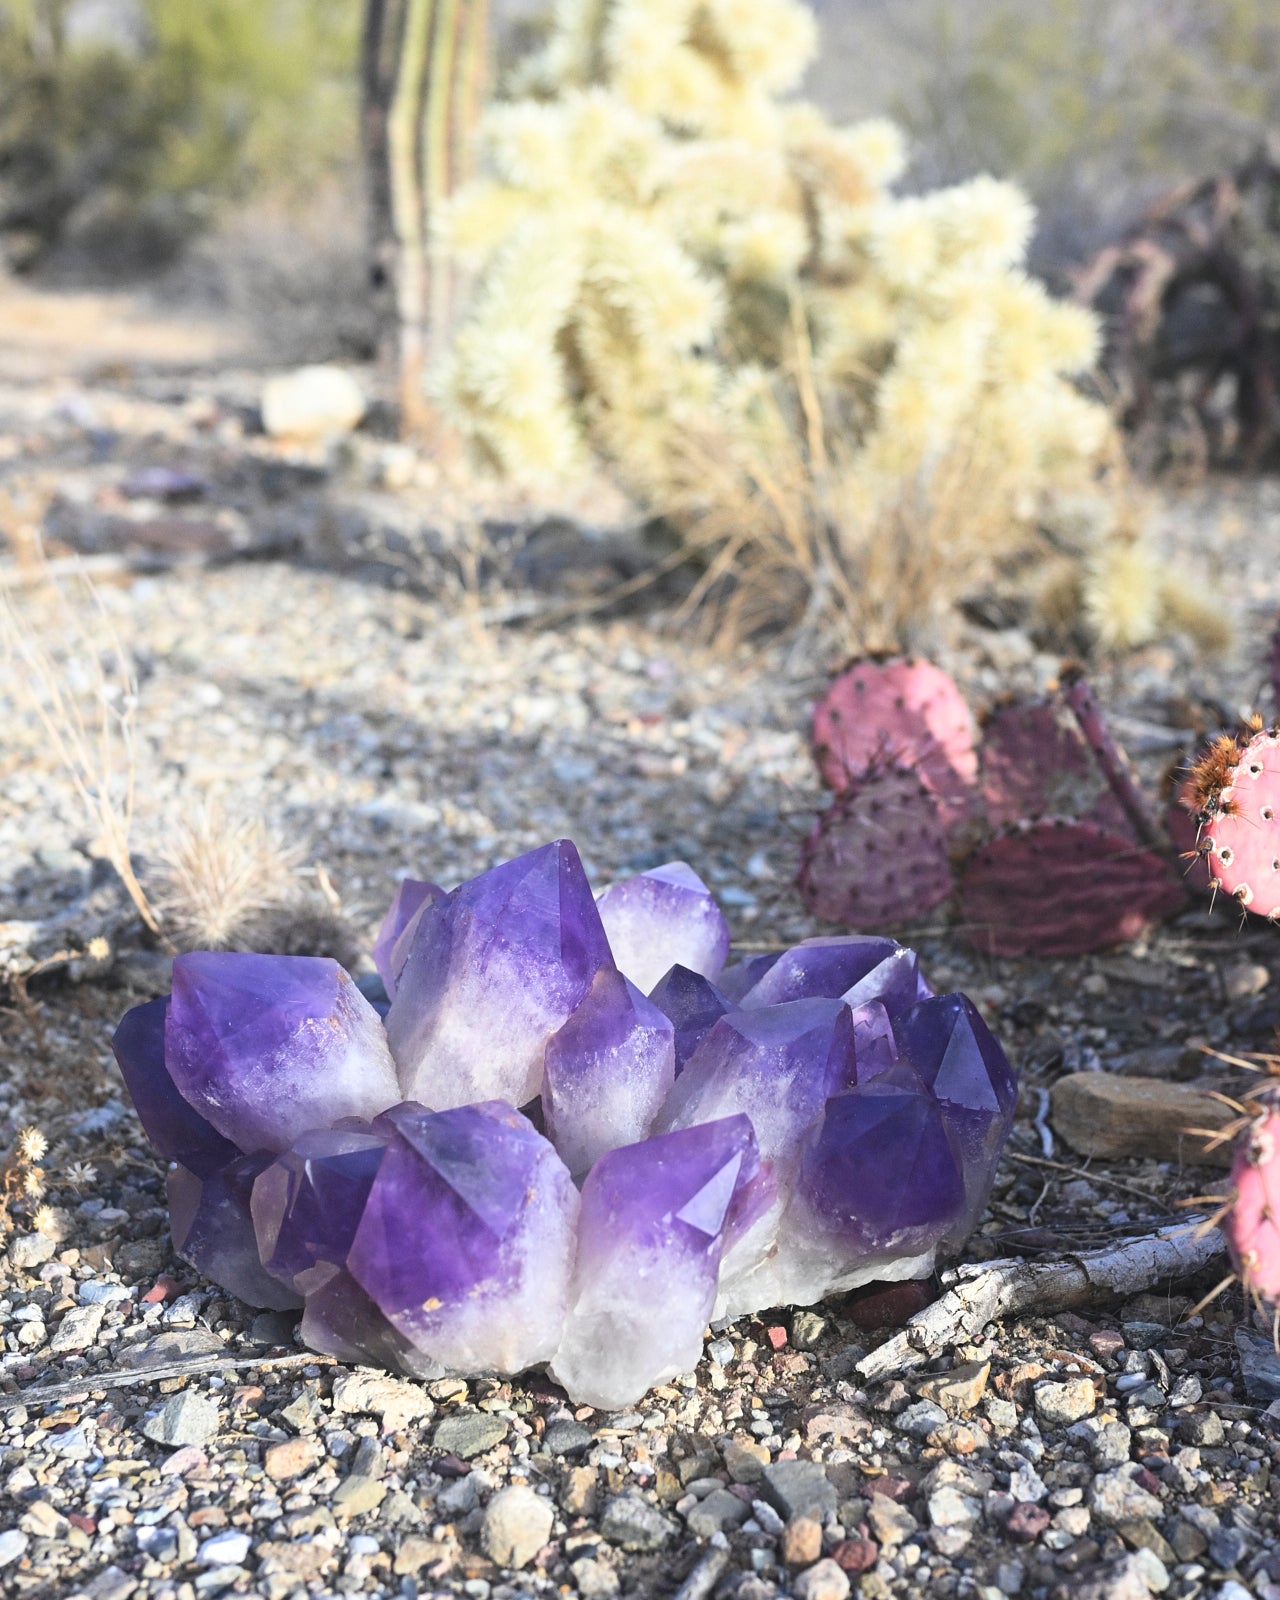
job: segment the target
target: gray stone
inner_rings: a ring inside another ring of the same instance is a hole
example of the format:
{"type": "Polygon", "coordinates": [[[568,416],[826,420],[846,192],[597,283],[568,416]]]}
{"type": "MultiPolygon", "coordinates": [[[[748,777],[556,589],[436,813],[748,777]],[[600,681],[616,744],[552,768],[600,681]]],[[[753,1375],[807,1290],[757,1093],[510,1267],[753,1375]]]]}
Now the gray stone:
{"type": "Polygon", "coordinates": [[[723,1446],[722,1455],[725,1467],[734,1482],[748,1485],[758,1483],[764,1470],[770,1459],[769,1450],[758,1443],[735,1440],[730,1440],[723,1446]]]}
{"type": "Polygon", "coordinates": [[[750,1514],[750,1507],[738,1496],[718,1486],[688,1512],[685,1519],[690,1531],[701,1538],[738,1527],[750,1514]]]}
{"type": "Polygon", "coordinates": [[[8,1254],[10,1264],[18,1270],[28,1270],[51,1260],[58,1247],[57,1241],[41,1233],[31,1233],[14,1236],[9,1245],[8,1254]]]}
{"type": "Polygon", "coordinates": [[[1209,1555],[1216,1566],[1225,1571],[1237,1567],[1248,1551],[1248,1542],[1246,1536],[1239,1528],[1221,1528],[1209,1541],[1209,1555]]]}
{"type": "Polygon", "coordinates": [[[466,1461],[481,1455],[494,1447],[505,1438],[508,1427],[507,1421],[490,1413],[469,1411],[456,1413],[442,1419],[435,1429],[433,1444],[437,1451],[456,1455],[466,1461]]]}
{"type": "Polygon", "coordinates": [[[581,1453],[590,1447],[594,1437],[590,1429],[583,1424],[573,1420],[563,1420],[550,1423],[546,1428],[543,1442],[548,1452],[554,1456],[573,1456],[581,1453]]]}
{"type": "Polygon", "coordinates": [[[850,1593],[851,1585],[848,1576],[834,1560],[826,1558],[817,1562],[799,1575],[793,1582],[793,1592],[797,1600],[846,1600],[850,1593]]]}
{"type": "Polygon", "coordinates": [[[0,1534],[0,1567],[6,1566],[21,1558],[30,1543],[26,1534],[16,1529],[10,1529],[0,1534]]]}
{"type": "Polygon", "coordinates": [[[1263,1407],[1280,1398],[1280,1360],[1271,1337],[1259,1334],[1241,1325],[1235,1331],[1235,1341],[1240,1360],[1247,1398],[1263,1407]]]}
{"type": "Polygon", "coordinates": [[[669,1541],[674,1530],[666,1517],[654,1506],[634,1495],[619,1495],[607,1501],[600,1523],[600,1530],[603,1537],[627,1551],[637,1553],[656,1551],[663,1548],[669,1541]]]}
{"type": "Polygon", "coordinates": [[[1093,1511],[1102,1521],[1112,1526],[1161,1516],[1163,1512],[1162,1502],[1133,1479],[1133,1468],[1122,1467],[1097,1475],[1090,1491],[1090,1500],[1093,1511]]]}
{"type": "Polygon", "coordinates": [[[71,1352],[86,1349],[95,1343],[106,1309],[106,1304],[98,1303],[73,1308],[65,1314],[55,1331],[50,1342],[52,1352],[71,1352]]]}
{"type": "Polygon", "coordinates": [[[921,1400],[902,1411],[893,1421],[894,1428],[914,1438],[924,1440],[947,1421],[946,1414],[939,1405],[927,1400],[921,1400]]]}
{"type": "Polygon", "coordinates": [[[1048,1492],[1047,1487],[1030,1462],[1020,1461],[1011,1469],[1010,1476],[1009,1495],[1016,1502],[1037,1504],[1045,1498],[1048,1492]]]}
{"type": "Polygon", "coordinates": [[[360,1473],[351,1473],[341,1481],[332,1497],[334,1510],[348,1517],[357,1517],[376,1510],[388,1493],[387,1485],[370,1476],[360,1473]]]}
{"type": "Polygon", "coordinates": [[[549,1540],[554,1520],[554,1512],[550,1501],[526,1486],[518,1485],[503,1489],[493,1496],[485,1510],[481,1531],[481,1543],[487,1555],[501,1567],[519,1569],[528,1565],[549,1540]]]}
{"type": "Polygon", "coordinates": [[[230,1565],[239,1567],[247,1557],[251,1543],[249,1535],[238,1531],[227,1530],[218,1533],[203,1542],[199,1547],[196,1560],[198,1566],[211,1567],[230,1565]]]}
{"type": "Polygon", "coordinates": [[[1141,1555],[1127,1554],[1117,1560],[1093,1568],[1071,1588],[1072,1600],[1147,1600],[1150,1592],[1146,1567],[1141,1555]]]}
{"type": "Polygon", "coordinates": [[[218,1405],[209,1395],[197,1390],[184,1390],[170,1397],[156,1414],[142,1423],[142,1431],[147,1438],[166,1446],[177,1447],[188,1445],[204,1446],[217,1436],[221,1420],[218,1405]]]}
{"type": "Polygon", "coordinates": [[[1096,1405],[1096,1393],[1092,1380],[1082,1378],[1061,1382],[1047,1382],[1036,1385],[1034,1392],[1035,1409],[1039,1418],[1051,1426],[1068,1426],[1093,1413],[1096,1405]]]}
{"type": "Polygon", "coordinates": [[[1225,1431],[1221,1420],[1217,1413],[1212,1411],[1187,1411],[1178,1418],[1177,1429],[1179,1438],[1188,1445],[1214,1447],[1224,1444],[1225,1431]]]}
{"type": "Polygon", "coordinates": [[[977,1522],[981,1514],[981,1505],[977,1499],[962,1494],[954,1486],[943,1486],[932,1493],[928,1500],[928,1512],[931,1525],[935,1528],[951,1528],[968,1526],[977,1522]]]}
{"type": "Polygon", "coordinates": [[[839,1498],[820,1463],[804,1460],[777,1461],[763,1468],[761,1479],[763,1495],[787,1521],[797,1517],[812,1516],[822,1520],[825,1515],[836,1510],[839,1498]]]}

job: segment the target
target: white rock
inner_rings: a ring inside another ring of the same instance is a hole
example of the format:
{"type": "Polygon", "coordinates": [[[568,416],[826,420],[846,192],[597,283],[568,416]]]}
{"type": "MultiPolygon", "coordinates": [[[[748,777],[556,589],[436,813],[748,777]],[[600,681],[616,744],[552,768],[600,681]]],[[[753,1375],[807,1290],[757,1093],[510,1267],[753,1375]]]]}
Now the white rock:
{"type": "Polygon", "coordinates": [[[197,1564],[206,1567],[231,1565],[236,1566],[241,1565],[247,1557],[251,1542],[248,1534],[228,1530],[215,1535],[202,1543],[197,1554],[197,1564]]]}
{"type": "Polygon", "coordinates": [[[503,1489],[493,1497],[485,1511],[481,1532],[481,1542],[485,1551],[499,1566],[515,1569],[526,1567],[550,1538],[554,1517],[550,1502],[529,1488],[517,1485],[503,1489]]]}
{"type": "Polygon", "coordinates": [[[0,1534],[0,1567],[6,1566],[19,1559],[25,1552],[29,1543],[29,1537],[24,1533],[14,1528],[0,1534]]]}
{"type": "Polygon", "coordinates": [[[271,378],[264,385],[260,402],[263,426],[271,436],[304,439],[314,439],[350,431],[358,425],[367,410],[362,390],[353,377],[343,369],[332,365],[314,365],[271,378]]]}

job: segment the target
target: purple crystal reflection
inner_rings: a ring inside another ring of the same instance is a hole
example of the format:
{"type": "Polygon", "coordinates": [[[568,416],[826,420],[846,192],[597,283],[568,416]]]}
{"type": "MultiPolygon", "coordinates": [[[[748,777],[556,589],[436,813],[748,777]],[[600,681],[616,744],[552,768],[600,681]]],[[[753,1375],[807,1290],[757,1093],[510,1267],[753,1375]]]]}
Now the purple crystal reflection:
{"type": "Polygon", "coordinates": [[[237,1157],[220,1170],[203,1178],[179,1165],[171,1166],[167,1181],[171,1233],[175,1252],[201,1273],[249,1304],[275,1310],[297,1309],[303,1301],[295,1292],[265,1270],[260,1260],[250,1207],[253,1183],[274,1158],[267,1151],[237,1157]]]}
{"type": "Polygon", "coordinates": [[[895,1023],[899,1049],[940,1103],[943,1120],[950,1133],[964,1177],[967,1204],[942,1242],[959,1246],[973,1229],[986,1206],[1000,1153],[1012,1126],[1018,1098],[1017,1080],[1005,1054],[970,1000],[959,993],[924,1000],[895,1023]]]}
{"type": "Polygon", "coordinates": [[[394,999],[398,979],[406,960],[414,931],[425,907],[444,897],[445,891],[433,883],[406,878],[399,882],[372,949],[372,957],[389,999],[394,999]]]}
{"type": "Polygon", "coordinates": [[[772,1186],[747,1117],[738,1116],[666,1134],[610,1152],[599,1160],[584,1183],[571,1308],[550,1371],[577,1400],[610,1410],[629,1404],[653,1384],[693,1367],[701,1354],[702,1334],[714,1301],[722,1252],[772,1203],[772,1186]]]}
{"type": "Polygon", "coordinates": [[[165,1030],[169,1001],[167,996],[132,1008],[119,1023],[111,1042],[123,1079],[150,1141],[164,1159],[177,1162],[201,1178],[211,1176],[239,1154],[236,1146],[226,1139],[180,1095],[165,1065],[165,1030]]]}
{"type": "Polygon", "coordinates": [[[345,1260],[388,1141],[388,1135],[350,1129],[315,1130],[302,1135],[259,1175],[252,1189],[251,1210],[260,1258],[265,1269],[298,1292],[306,1295],[315,1284],[332,1276],[345,1260]]]}
{"type": "Polygon", "coordinates": [[[708,887],[685,862],[672,862],[613,884],[598,897],[599,911],[617,967],[644,993],[649,993],[675,962],[714,981],[724,966],[730,947],[730,930],[708,887]]]}
{"type": "Polygon", "coordinates": [[[592,1164],[606,1151],[645,1138],[675,1079],[674,1029],[670,1020],[616,969],[601,967],[587,996],[547,1044],[541,1101],[547,1133],[576,1181],[585,1177],[592,1164]]]}
{"type": "Polygon", "coordinates": [[[731,1002],[710,980],[677,963],[666,974],[653,989],[649,998],[674,1024],[675,1068],[677,1076],[713,1025],[732,1008],[731,1002]]]}
{"type": "Polygon", "coordinates": [[[569,841],[558,841],[499,866],[466,883],[423,910],[398,981],[397,994],[387,1018],[387,1032],[406,1095],[438,1110],[498,1097],[520,1106],[540,1094],[546,1042],[584,1000],[600,967],[613,964],[608,944],[577,850],[569,841]]]}
{"type": "Polygon", "coordinates": [[[243,1150],[284,1150],[299,1134],[349,1116],[369,1118],[400,1099],[393,1063],[377,1013],[339,964],[327,958],[269,956],[228,952],[197,952],[178,956],[174,963],[172,993],[165,1034],[165,1062],[178,1090],[216,1129],[243,1150]]]}
{"type": "Polygon", "coordinates": [[[510,1105],[492,1102],[435,1113],[413,1106],[400,1106],[379,1119],[379,1128],[395,1129],[369,1194],[346,1264],[352,1276],[388,1320],[422,1358],[418,1371],[514,1373],[549,1358],[558,1343],[566,1304],[579,1199],[568,1172],[551,1145],[510,1105]]]}

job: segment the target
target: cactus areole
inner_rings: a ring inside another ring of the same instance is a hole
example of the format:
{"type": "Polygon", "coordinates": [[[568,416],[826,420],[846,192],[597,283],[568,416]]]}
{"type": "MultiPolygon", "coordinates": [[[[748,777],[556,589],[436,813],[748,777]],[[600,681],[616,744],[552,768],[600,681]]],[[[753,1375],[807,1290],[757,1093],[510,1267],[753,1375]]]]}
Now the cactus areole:
{"type": "Polygon", "coordinates": [[[1249,731],[1217,738],[1193,768],[1183,802],[1193,813],[1199,828],[1195,851],[1207,869],[1210,888],[1230,896],[1248,910],[1275,922],[1280,916],[1280,729],[1259,727],[1256,720],[1249,731]]]}

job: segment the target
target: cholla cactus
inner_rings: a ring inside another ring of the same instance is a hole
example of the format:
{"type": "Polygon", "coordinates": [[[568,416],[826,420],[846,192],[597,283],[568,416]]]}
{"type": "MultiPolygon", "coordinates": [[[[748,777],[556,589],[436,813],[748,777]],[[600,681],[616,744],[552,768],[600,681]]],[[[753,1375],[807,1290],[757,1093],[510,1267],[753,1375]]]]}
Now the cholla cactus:
{"type": "Polygon", "coordinates": [[[719,551],[708,580],[751,553],[802,573],[809,596],[887,610],[917,603],[922,586],[951,591],[1024,540],[1051,489],[1087,486],[1111,432],[1107,413],[1066,380],[1093,365],[1098,335],[1088,312],[1052,300],[1021,268],[1034,214],[1018,190],[986,177],[924,196],[897,198],[889,190],[905,163],[898,132],[882,120],[836,128],[812,105],[779,98],[797,84],[815,47],[814,16],[796,0],[558,0],[550,43],[522,75],[526,98],[493,107],[486,124],[490,176],[459,194],[443,221],[449,245],[479,271],[474,304],[439,381],[446,406],[492,464],[519,477],[561,477],[595,453],[612,462],[641,500],[719,551]],[[904,516],[926,528],[923,551],[885,529],[904,516]]]}

